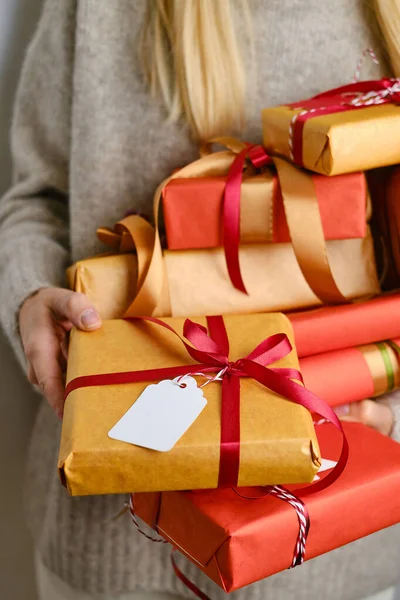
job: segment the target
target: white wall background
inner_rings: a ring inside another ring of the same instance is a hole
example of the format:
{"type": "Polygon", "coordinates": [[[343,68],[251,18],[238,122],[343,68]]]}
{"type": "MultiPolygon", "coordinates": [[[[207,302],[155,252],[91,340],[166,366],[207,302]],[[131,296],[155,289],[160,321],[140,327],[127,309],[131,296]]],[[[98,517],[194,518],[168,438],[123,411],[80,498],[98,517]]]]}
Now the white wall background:
{"type": "MultiPolygon", "coordinates": [[[[9,600],[36,600],[32,563],[32,546],[24,522],[22,495],[23,475],[26,450],[37,404],[37,398],[28,385],[23,374],[14,359],[8,345],[0,330],[0,540],[0,597],[9,600]]],[[[0,0],[0,195],[8,188],[10,179],[9,129],[13,100],[25,49],[33,31],[39,15],[42,0],[0,0]]]]}

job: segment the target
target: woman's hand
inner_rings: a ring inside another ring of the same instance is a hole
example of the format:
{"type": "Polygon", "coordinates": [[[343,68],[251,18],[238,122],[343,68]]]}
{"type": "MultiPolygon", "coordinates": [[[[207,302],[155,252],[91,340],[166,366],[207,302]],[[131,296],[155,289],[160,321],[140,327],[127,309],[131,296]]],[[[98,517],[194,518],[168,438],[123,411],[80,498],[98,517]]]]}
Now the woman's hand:
{"type": "Polygon", "coordinates": [[[362,423],[375,429],[384,435],[389,436],[391,433],[394,426],[394,415],[388,403],[384,400],[378,401],[367,399],[367,400],[352,403],[343,407],[338,407],[335,410],[336,414],[343,420],[350,421],[357,421],[362,423]]]}
{"type": "Polygon", "coordinates": [[[19,316],[19,327],[25,354],[28,361],[28,378],[31,383],[38,386],[58,417],[62,419],[64,402],[64,374],[66,362],[68,345],[68,333],[73,326],[85,331],[91,331],[97,329],[101,326],[101,319],[87,297],[83,294],[59,288],[43,288],[25,300],[21,308],[19,316]]]}

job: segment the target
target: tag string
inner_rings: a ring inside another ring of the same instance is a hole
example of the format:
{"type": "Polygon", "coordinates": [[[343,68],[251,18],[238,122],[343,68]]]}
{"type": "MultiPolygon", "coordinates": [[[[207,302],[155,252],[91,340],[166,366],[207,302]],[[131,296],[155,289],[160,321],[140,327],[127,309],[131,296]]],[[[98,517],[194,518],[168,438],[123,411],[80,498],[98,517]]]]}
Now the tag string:
{"type": "MultiPolygon", "coordinates": [[[[189,376],[199,376],[207,379],[203,384],[197,386],[200,388],[203,388],[210,383],[218,381],[223,381],[223,377],[229,367],[225,367],[220,370],[217,374],[213,376],[207,374],[203,372],[198,372],[190,373],[189,376]]],[[[179,376],[176,381],[179,386],[183,380],[189,375],[183,375],[179,376]]]]}

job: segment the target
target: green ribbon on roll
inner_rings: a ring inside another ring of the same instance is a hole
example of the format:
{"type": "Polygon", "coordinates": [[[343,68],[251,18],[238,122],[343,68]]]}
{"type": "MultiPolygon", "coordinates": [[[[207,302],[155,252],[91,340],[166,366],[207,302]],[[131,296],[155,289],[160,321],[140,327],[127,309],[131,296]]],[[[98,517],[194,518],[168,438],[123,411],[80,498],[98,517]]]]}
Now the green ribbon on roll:
{"type": "Polygon", "coordinates": [[[381,353],[386,372],[387,380],[387,393],[393,390],[395,386],[395,382],[394,371],[393,367],[388,350],[387,345],[391,345],[388,341],[382,342],[375,344],[381,353]]]}

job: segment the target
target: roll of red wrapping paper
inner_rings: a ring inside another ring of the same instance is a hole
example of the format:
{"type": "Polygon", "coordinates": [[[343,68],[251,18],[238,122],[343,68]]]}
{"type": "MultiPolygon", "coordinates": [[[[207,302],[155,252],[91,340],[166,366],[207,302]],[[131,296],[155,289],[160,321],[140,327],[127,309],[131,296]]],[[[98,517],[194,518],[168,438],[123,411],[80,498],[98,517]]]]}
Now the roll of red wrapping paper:
{"type": "Polygon", "coordinates": [[[347,348],[299,359],[305,385],[308,389],[332,406],[350,403],[378,396],[400,387],[400,371],[399,354],[396,347],[400,345],[400,339],[395,339],[393,344],[383,342],[352,348],[347,348]]]}
{"type": "Polygon", "coordinates": [[[400,338],[400,293],[379,296],[371,300],[338,306],[323,307],[312,310],[293,313],[287,315],[293,325],[298,356],[302,357],[320,354],[326,352],[359,346],[389,339],[400,338]]]}

